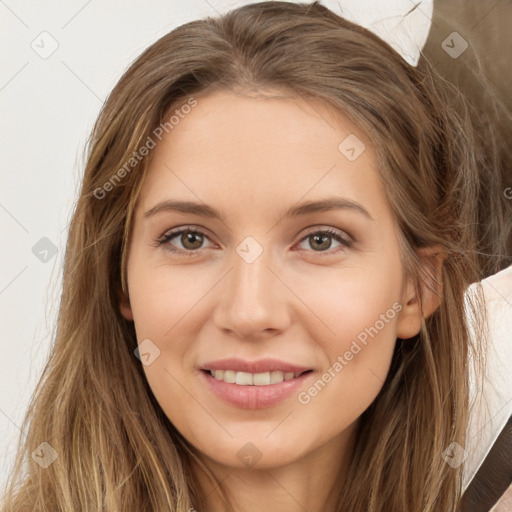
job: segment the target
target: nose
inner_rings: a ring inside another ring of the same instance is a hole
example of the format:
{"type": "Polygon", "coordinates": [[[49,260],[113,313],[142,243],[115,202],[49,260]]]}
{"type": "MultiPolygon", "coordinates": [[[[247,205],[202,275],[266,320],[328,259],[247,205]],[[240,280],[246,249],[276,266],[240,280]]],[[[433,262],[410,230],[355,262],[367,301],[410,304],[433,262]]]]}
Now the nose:
{"type": "Polygon", "coordinates": [[[227,333],[245,340],[253,340],[277,335],[287,329],[290,323],[290,297],[292,293],[283,282],[283,278],[272,268],[267,252],[263,252],[252,264],[246,261],[235,252],[232,259],[232,268],[220,285],[218,294],[219,298],[214,314],[214,322],[217,327],[227,333]]]}

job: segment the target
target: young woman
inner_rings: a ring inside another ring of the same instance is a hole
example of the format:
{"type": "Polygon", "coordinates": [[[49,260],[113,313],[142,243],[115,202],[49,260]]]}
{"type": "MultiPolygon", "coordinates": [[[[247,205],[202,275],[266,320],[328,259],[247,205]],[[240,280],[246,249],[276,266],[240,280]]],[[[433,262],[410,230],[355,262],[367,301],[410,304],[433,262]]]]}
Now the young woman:
{"type": "Polygon", "coordinates": [[[192,22],[175,29],[147,49],[125,73],[106,102],[93,131],[81,191],[70,228],[56,341],[24,423],[28,436],[20,446],[17,464],[1,511],[256,511],[458,511],[468,411],[469,350],[481,354],[487,340],[480,294],[464,299],[464,291],[491,269],[499,269],[503,225],[499,171],[483,147],[485,139],[449,107],[453,94],[424,60],[414,68],[372,33],[339,17],[321,5],[268,2],[246,6],[219,17],[192,22]],[[467,324],[473,322],[478,344],[473,348],[467,324]]]}

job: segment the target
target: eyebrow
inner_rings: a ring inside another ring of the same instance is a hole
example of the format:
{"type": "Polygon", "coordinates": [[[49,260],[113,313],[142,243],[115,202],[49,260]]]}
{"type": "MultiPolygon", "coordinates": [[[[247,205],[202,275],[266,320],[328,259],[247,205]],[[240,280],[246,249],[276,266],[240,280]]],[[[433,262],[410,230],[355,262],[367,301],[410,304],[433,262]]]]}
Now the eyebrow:
{"type": "MultiPolygon", "coordinates": [[[[339,197],[331,197],[321,200],[309,201],[293,206],[286,211],[283,216],[285,218],[292,218],[317,212],[334,210],[338,209],[352,211],[360,213],[372,221],[375,220],[364,206],[350,199],[339,197]]],[[[204,203],[198,203],[191,201],[182,201],[170,199],[159,203],[144,213],[144,218],[148,218],[161,212],[172,211],[193,214],[209,218],[224,220],[219,211],[211,207],[204,203]]]]}

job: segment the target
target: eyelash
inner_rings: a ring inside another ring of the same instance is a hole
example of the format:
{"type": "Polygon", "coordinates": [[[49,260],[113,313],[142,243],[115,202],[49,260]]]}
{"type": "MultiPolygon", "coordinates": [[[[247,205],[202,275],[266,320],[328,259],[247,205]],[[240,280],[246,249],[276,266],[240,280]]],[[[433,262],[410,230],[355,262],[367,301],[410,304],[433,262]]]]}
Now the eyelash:
{"type": "MultiPolygon", "coordinates": [[[[309,233],[302,238],[299,242],[300,243],[312,236],[317,234],[328,235],[344,246],[341,248],[330,249],[325,251],[311,251],[320,254],[333,254],[339,251],[339,250],[344,251],[352,246],[353,241],[340,235],[338,232],[328,228],[324,229],[318,229],[309,233]]],[[[189,233],[203,236],[205,238],[211,241],[207,235],[203,232],[194,228],[188,227],[183,227],[167,232],[154,242],[157,247],[162,246],[174,238],[184,233],[189,233]]],[[[195,256],[200,249],[188,250],[175,249],[170,246],[165,247],[161,247],[165,250],[174,253],[182,254],[188,256],[195,256]]]]}

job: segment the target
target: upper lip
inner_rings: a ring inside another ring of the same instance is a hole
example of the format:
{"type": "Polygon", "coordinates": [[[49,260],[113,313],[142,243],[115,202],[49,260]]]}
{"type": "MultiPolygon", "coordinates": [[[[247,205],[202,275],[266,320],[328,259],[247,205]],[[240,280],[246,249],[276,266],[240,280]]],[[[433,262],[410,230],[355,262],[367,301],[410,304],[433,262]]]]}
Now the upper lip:
{"type": "Polygon", "coordinates": [[[290,372],[297,373],[301,373],[310,370],[310,368],[305,367],[276,359],[267,358],[254,361],[249,361],[233,358],[228,358],[203,364],[200,369],[207,370],[230,370],[251,373],[262,373],[276,371],[280,371],[284,373],[290,372]]]}

